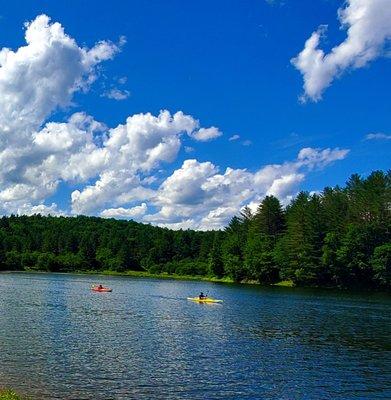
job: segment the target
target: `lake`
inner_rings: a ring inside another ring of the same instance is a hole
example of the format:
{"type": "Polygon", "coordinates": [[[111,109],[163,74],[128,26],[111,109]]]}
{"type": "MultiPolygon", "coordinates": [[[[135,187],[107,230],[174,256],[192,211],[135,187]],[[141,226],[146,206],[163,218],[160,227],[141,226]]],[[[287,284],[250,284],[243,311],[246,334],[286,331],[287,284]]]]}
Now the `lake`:
{"type": "Polygon", "coordinates": [[[40,274],[0,274],[0,386],[9,386],[33,399],[287,399],[391,399],[391,299],[385,295],[288,288],[264,288],[256,286],[199,282],[82,275],[40,274]],[[200,304],[187,301],[186,297],[197,295],[201,290],[225,302],[221,304],[200,304]],[[89,287],[96,282],[113,287],[113,293],[92,293],[89,287]]]}

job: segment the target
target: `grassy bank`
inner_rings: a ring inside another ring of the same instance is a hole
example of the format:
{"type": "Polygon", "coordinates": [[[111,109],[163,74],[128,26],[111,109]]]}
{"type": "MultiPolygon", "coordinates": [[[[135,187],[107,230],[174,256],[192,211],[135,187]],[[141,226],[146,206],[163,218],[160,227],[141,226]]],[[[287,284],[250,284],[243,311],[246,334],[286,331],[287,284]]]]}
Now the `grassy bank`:
{"type": "Polygon", "coordinates": [[[175,280],[198,281],[218,282],[227,283],[234,283],[233,279],[228,277],[220,278],[207,276],[195,275],[197,276],[189,275],[181,275],[175,274],[161,273],[157,274],[146,271],[131,271],[119,272],[107,270],[101,271],[77,271],[78,274],[85,274],[103,276],[123,276],[139,278],[145,278],[164,279],[175,280]]]}
{"type": "MultiPolygon", "coordinates": [[[[105,271],[78,271],[77,273],[83,274],[87,274],[109,276],[124,276],[140,278],[166,279],[173,280],[198,281],[214,282],[217,283],[236,283],[256,285],[262,285],[258,281],[252,280],[245,280],[241,282],[236,282],[230,277],[225,277],[221,278],[210,276],[204,276],[198,275],[194,276],[190,275],[183,275],[163,273],[157,274],[151,273],[147,271],[133,271],[119,272],[107,270],[105,271]]],[[[277,283],[270,285],[272,286],[289,287],[293,287],[296,285],[291,281],[282,281],[277,283]]]]}
{"type": "Polygon", "coordinates": [[[286,281],[282,281],[274,284],[274,286],[285,287],[293,287],[295,286],[294,282],[289,280],[284,280],[286,281]]]}
{"type": "MultiPolygon", "coordinates": [[[[0,389],[0,400],[23,400],[23,398],[17,394],[12,390],[6,389],[0,389]]],[[[24,400],[26,400],[25,397],[24,400]]]]}

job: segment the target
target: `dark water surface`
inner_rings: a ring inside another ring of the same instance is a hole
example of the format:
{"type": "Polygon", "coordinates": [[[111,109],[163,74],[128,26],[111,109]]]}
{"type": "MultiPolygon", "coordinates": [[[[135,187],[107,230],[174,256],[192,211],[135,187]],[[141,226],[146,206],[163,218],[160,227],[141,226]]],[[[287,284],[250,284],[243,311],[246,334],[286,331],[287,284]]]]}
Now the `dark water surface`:
{"type": "Polygon", "coordinates": [[[179,281],[48,274],[0,274],[0,386],[10,386],[34,399],[293,399],[391,399],[391,333],[390,298],[383,295],[351,294],[326,291],[255,287],[179,281]],[[201,290],[225,301],[221,304],[208,305],[189,302],[185,298],[196,294],[201,290]],[[91,283],[102,283],[113,287],[113,293],[94,293],[89,290],[91,283]]]}

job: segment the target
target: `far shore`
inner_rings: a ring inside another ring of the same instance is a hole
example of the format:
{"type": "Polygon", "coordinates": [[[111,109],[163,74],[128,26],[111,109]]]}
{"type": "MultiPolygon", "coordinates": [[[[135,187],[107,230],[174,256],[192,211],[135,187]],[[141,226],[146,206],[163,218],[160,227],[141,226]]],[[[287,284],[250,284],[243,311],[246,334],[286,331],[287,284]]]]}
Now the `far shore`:
{"type": "MultiPolygon", "coordinates": [[[[96,276],[118,276],[138,278],[166,279],[169,280],[196,281],[200,281],[216,283],[242,284],[251,285],[259,285],[268,286],[266,284],[262,284],[254,280],[246,280],[239,282],[235,282],[231,277],[224,277],[222,278],[198,275],[194,276],[190,275],[183,275],[163,273],[157,274],[151,273],[147,271],[134,271],[130,270],[123,272],[112,271],[108,270],[96,271],[92,270],[68,272],[55,272],[49,271],[27,270],[20,270],[16,271],[0,271],[0,273],[38,273],[61,274],[91,275],[96,276]]],[[[269,285],[269,286],[290,287],[295,287],[295,284],[291,281],[282,281],[269,285]]]]}
{"type": "Polygon", "coordinates": [[[230,277],[217,278],[212,276],[193,275],[183,275],[163,273],[157,274],[146,271],[137,271],[129,270],[124,272],[120,272],[107,270],[98,271],[94,270],[58,272],[37,270],[5,270],[0,272],[0,274],[18,273],[23,274],[49,274],[72,275],[89,275],[99,277],[112,276],[136,278],[147,279],[156,279],[169,280],[188,281],[209,282],[213,283],[230,284],[251,286],[268,287],[293,288],[310,289],[329,290],[344,291],[346,290],[355,292],[374,293],[384,293],[389,294],[389,292],[380,290],[370,290],[369,288],[355,287],[316,286],[296,285],[292,280],[284,280],[271,284],[261,283],[255,280],[244,280],[240,282],[236,282],[230,277]]]}

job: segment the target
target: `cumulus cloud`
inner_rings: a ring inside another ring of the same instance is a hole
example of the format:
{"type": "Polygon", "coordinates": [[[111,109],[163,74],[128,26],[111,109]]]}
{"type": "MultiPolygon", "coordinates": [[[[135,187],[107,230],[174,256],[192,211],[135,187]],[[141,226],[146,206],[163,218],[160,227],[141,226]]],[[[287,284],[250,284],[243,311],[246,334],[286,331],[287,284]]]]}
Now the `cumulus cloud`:
{"type": "Polygon", "coordinates": [[[139,217],[143,215],[147,212],[147,208],[148,208],[146,203],[142,203],[141,205],[130,208],[125,208],[121,207],[117,208],[111,208],[103,210],[100,214],[102,217],[111,218],[122,218],[127,219],[139,217]]]}
{"type": "Polygon", "coordinates": [[[371,134],[367,134],[365,138],[367,140],[391,140],[391,135],[390,135],[383,133],[369,133],[371,134]]]}
{"type": "Polygon", "coordinates": [[[155,214],[146,215],[143,220],[165,226],[172,224],[179,224],[184,221],[193,221],[192,228],[205,229],[217,229],[223,227],[244,206],[250,204],[258,204],[265,195],[275,195],[286,204],[297,191],[300,183],[304,180],[307,172],[315,168],[323,168],[335,161],[345,158],[349,151],[338,149],[322,149],[304,148],[299,153],[296,160],[280,164],[267,165],[254,172],[243,169],[228,168],[221,174],[219,168],[210,162],[200,162],[196,160],[185,160],[180,168],[174,171],[161,185],[151,201],[158,210],[155,214]]]}
{"type": "Polygon", "coordinates": [[[175,113],[164,110],[157,115],[142,113],[129,116],[124,123],[110,128],[83,112],[78,112],[59,122],[48,120],[57,109],[71,105],[73,93],[86,90],[97,75],[97,65],[113,57],[119,50],[119,45],[106,41],[99,42],[90,49],[78,45],[75,40],[66,34],[59,23],[53,23],[44,14],[26,25],[26,44],[15,51],[4,48],[0,51],[0,212],[26,214],[89,214],[120,218],[132,218],[174,228],[220,228],[245,205],[254,204],[267,194],[273,194],[286,202],[296,191],[308,172],[316,168],[322,168],[347,156],[347,150],[306,148],[301,150],[296,159],[285,163],[265,166],[254,172],[243,169],[226,168],[224,171],[209,161],[187,160],[168,176],[162,169],[176,160],[185,135],[196,141],[206,142],[223,135],[217,127],[203,128],[197,119],[180,111],[175,113]],[[64,212],[54,203],[44,204],[55,192],[61,182],[71,189],[71,210],[64,212]]]}
{"type": "Polygon", "coordinates": [[[58,216],[62,216],[66,215],[66,212],[58,209],[58,207],[56,203],[52,203],[52,204],[48,206],[43,204],[33,205],[29,204],[31,203],[27,203],[17,208],[17,209],[15,213],[19,215],[28,215],[28,216],[37,214],[44,215],[58,216]]]}
{"type": "Polygon", "coordinates": [[[202,218],[200,228],[206,230],[216,230],[220,229],[225,226],[232,217],[237,214],[239,210],[234,207],[226,207],[222,206],[214,209],[208,212],[206,216],[202,218]]]}
{"type": "Polygon", "coordinates": [[[160,223],[159,226],[175,230],[179,230],[181,229],[183,230],[194,229],[195,225],[195,221],[192,219],[188,219],[186,220],[182,220],[181,222],[173,223],[175,222],[160,223]]]}
{"type": "MultiPolygon", "coordinates": [[[[181,135],[185,133],[192,137],[199,127],[199,122],[192,117],[180,111],[172,115],[167,111],[161,111],[157,117],[149,113],[133,115],[127,119],[126,123],[108,131],[103,147],[95,149],[97,159],[102,161],[99,165],[99,177],[94,184],[88,186],[81,191],[77,190],[72,193],[72,208],[75,213],[88,213],[93,212],[110,202],[115,203],[127,193],[138,187],[143,187],[140,180],[140,174],[149,174],[163,163],[169,163],[175,160],[181,146],[181,135]]],[[[79,166],[84,164],[81,159],[79,166]]],[[[89,161],[87,165],[91,165],[89,161]]]]}
{"type": "Polygon", "coordinates": [[[198,141],[202,141],[203,142],[212,140],[217,138],[221,136],[222,134],[217,127],[211,127],[209,128],[201,128],[198,130],[191,133],[191,137],[198,141]]]}
{"type": "Polygon", "coordinates": [[[321,38],[325,35],[327,26],[321,25],[306,42],[303,50],[292,60],[292,64],[302,73],[304,81],[304,95],[301,100],[310,99],[314,101],[320,100],[325,89],[330,86],[333,80],[347,70],[361,68],[383,54],[387,43],[391,38],[391,9],[389,0],[347,0],[345,8],[338,9],[338,15],[342,28],[347,30],[347,38],[327,54],[319,47],[321,38]]]}
{"type": "Polygon", "coordinates": [[[167,205],[186,205],[199,204],[205,201],[206,192],[203,188],[206,179],[210,177],[215,176],[218,170],[211,162],[207,162],[199,163],[196,159],[185,160],[181,168],[175,171],[172,175],[167,178],[161,186],[158,198],[159,203],[167,205]]]}
{"type": "Polygon", "coordinates": [[[289,200],[295,188],[297,188],[298,184],[304,180],[305,175],[301,173],[290,173],[292,174],[283,175],[275,179],[270,186],[265,195],[272,195],[284,201],[289,200]]]}
{"type": "Polygon", "coordinates": [[[89,49],[78,45],[75,40],[66,34],[62,26],[57,22],[52,23],[47,15],[41,15],[26,24],[25,39],[27,44],[14,51],[7,48],[0,49],[0,196],[3,212],[14,211],[27,205],[41,204],[47,198],[55,193],[60,182],[90,184],[72,192],[72,209],[74,213],[89,213],[97,211],[108,203],[114,205],[126,198],[130,201],[145,200],[150,194],[147,179],[150,172],[164,162],[172,162],[176,157],[181,145],[181,135],[186,134],[197,140],[203,140],[217,134],[217,128],[201,128],[197,120],[181,112],[172,115],[167,111],[163,111],[156,117],[149,113],[133,115],[125,123],[111,129],[82,112],[73,114],[66,122],[46,122],[51,114],[59,108],[70,106],[73,94],[78,91],[86,91],[97,76],[96,67],[102,62],[114,57],[124,40],[118,45],[108,41],[101,41],[89,49]]]}
{"type": "Polygon", "coordinates": [[[13,140],[15,128],[18,132],[18,140],[21,133],[28,134],[31,128],[38,128],[44,119],[57,108],[67,106],[74,92],[86,87],[95,77],[95,66],[105,60],[111,59],[120,50],[114,43],[102,41],[90,49],[79,47],[73,39],[64,33],[62,26],[58,23],[50,23],[50,19],[45,15],[41,15],[26,25],[25,39],[27,44],[15,52],[7,48],[0,49],[0,128],[8,140],[13,140]]]}
{"type": "Polygon", "coordinates": [[[119,51],[119,47],[112,42],[102,41],[90,49],[78,46],[74,39],[67,35],[59,23],[51,23],[50,18],[45,15],[41,15],[26,24],[25,38],[26,44],[15,51],[3,47],[0,52],[0,197],[5,203],[12,202],[12,207],[33,201],[42,201],[56,190],[59,181],[57,159],[57,154],[73,153],[76,148],[86,147],[92,140],[88,133],[84,135],[77,126],[81,116],[75,116],[68,126],[47,124],[43,131],[39,131],[43,123],[56,109],[70,105],[73,93],[85,90],[96,77],[96,66],[103,61],[110,59],[119,51]]]}

